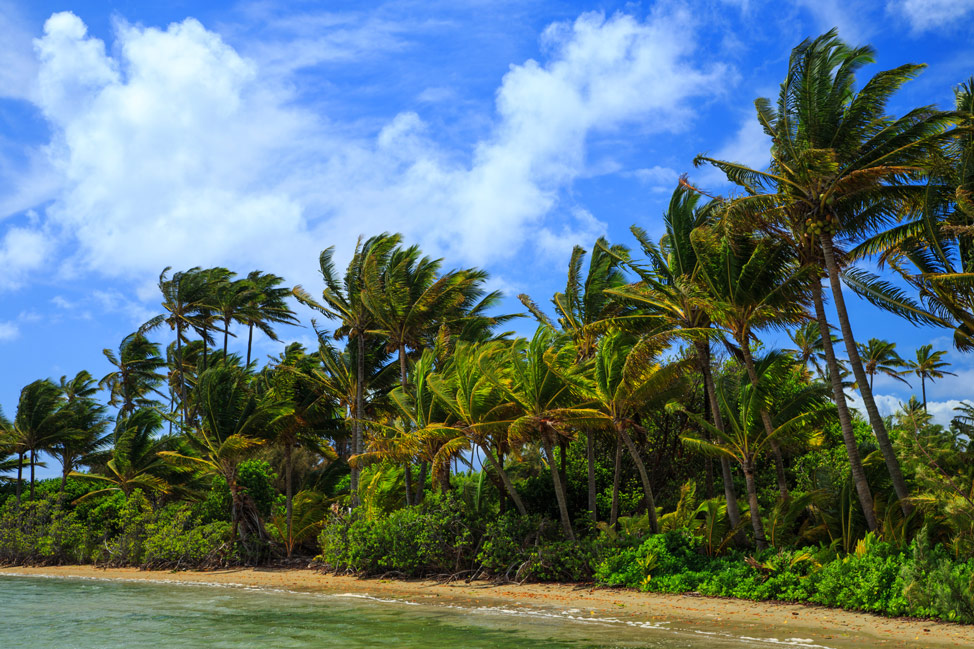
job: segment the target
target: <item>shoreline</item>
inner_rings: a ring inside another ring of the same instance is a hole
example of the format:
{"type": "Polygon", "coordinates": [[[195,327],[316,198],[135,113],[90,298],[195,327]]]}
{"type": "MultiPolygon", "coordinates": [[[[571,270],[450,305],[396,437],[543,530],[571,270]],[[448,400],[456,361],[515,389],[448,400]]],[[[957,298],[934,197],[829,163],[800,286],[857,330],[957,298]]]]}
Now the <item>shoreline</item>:
{"type": "Polygon", "coordinates": [[[865,640],[878,647],[930,648],[974,646],[974,627],[933,621],[893,618],[807,605],[714,598],[688,595],[643,593],[635,591],[566,584],[495,585],[484,582],[469,584],[462,582],[407,581],[327,575],[310,569],[238,568],[209,571],[146,571],[135,568],[99,568],[92,566],[0,567],[0,577],[55,577],[247,588],[333,595],[348,594],[438,606],[450,605],[471,608],[513,609],[570,620],[596,620],[633,626],[666,624],[673,628],[691,632],[712,631],[718,622],[721,630],[741,638],[772,641],[790,640],[793,646],[826,647],[831,649],[862,648],[865,640]]]}

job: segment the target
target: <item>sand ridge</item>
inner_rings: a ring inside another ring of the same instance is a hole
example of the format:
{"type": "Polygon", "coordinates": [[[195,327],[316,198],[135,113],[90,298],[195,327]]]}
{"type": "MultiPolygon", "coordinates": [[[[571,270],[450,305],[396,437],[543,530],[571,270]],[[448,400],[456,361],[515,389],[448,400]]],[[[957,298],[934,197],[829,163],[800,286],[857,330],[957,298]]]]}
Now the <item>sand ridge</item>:
{"type": "Polygon", "coordinates": [[[483,582],[443,584],[431,581],[408,581],[327,575],[310,569],[241,568],[209,571],[144,571],[133,568],[102,569],[92,566],[0,567],[0,576],[32,576],[88,578],[232,586],[312,593],[351,594],[427,604],[529,611],[570,619],[598,619],[639,626],[667,625],[692,632],[711,632],[718,629],[742,638],[791,640],[790,645],[842,649],[867,647],[933,649],[948,647],[974,647],[974,627],[944,623],[893,618],[804,605],[637,592],[629,590],[600,588],[589,585],[550,584],[496,585],[483,582]]]}

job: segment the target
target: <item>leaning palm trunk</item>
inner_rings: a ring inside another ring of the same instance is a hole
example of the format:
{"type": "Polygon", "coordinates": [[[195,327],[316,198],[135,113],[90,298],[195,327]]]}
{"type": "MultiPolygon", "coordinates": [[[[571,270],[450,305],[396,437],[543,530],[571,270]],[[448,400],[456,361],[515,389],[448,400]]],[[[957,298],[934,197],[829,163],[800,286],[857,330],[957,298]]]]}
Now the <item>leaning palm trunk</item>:
{"type": "Polygon", "coordinates": [[[751,521],[755,537],[755,542],[757,550],[764,550],[767,546],[763,524],[761,518],[759,503],[758,501],[754,466],[752,458],[745,458],[743,465],[747,490],[751,521]]]}
{"type": "Polygon", "coordinates": [[[850,464],[852,477],[869,531],[876,531],[878,527],[872,497],[859,452],[853,429],[852,422],[842,385],[840,370],[835,355],[823,302],[821,284],[817,281],[812,281],[811,288],[817,321],[822,335],[823,350],[833,393],[833,398],[837,409],[840,427],[850,464]]]}
{"type": "Polygon", "coordinates": [[[614,528],[618,519],[619,503],[619,492],[621,477],[621,467],[622,449],[623,443],[621,438],[617,438],[614,458],[613,485],[609,525],[614,528]]]}
{"type": "MultiPolygon", "coordinates": [[[[724,433],[724,424],[716,394],[710,362],[710,352],[709,343],[705,342],[695,342],[701,372],[715,427],[719,432],[724,433]]],[[[732,529],[740,529],[740,512],[735,493],[730,463],[726,457],[721,457],[720,461],[728,516],[732,529]]]]}
{"type": "MultiPolygon", "coordinates": [[[[841,282],[830,235],[823,232],[820,236],[822,248],[836,309],[845,346],[869,419],[890,474],[899,503],[904,515],[909,515],[913,508],[909,501],[910,495],[897,458],[883,421],[876,404],[856,346],[842,291],[841,282]]],[[[827,330],[823,335],[823,340],[826,336],[827,330]]]]}
{"type": "Polygon", "coordinates": [[[560,473],[557,467],[552,443],[544,432],[541,433],[542,442],[550,468],[562,525],[564,533],[569,540],[574,541],[575,539],[573,532],[567,507],[565,492],[560,473]]]}
{"type": "Polygon", "coordinates": [[[643,487],[651,533],[659,533],[659,528],[656,513],[655,501],[648,475],[645,465],[640,457],[633,441],[628,433],[624,424],[619,423],[616,429],[619,436],[625,444],[637,468],[643,487]]]}
{"type": "Polygon", "coordinates": [[[18,506],[21,504],[21,498],[23,478],[23,467],[24,453],[19,451],[18,456],[18,466],[16,490],[16,499],[18,506]]]}
{"type": "Polygon", "coordinates": [[[587,472],[588,490],[588,506],[593,522],[597,521],[596,502],[595,460],[595,453],[593,433],[589,432],[586,436],[587,472]]]}
{"type": "Polygon", "coordinates": [[[35,491],[35,451],[31,448],[30,455],[30,484],[29,495],[31,500],[34,501],[35,491]]]}
{"type": "MultiPolygon", "coordinates": [[[[420,504],[423,500],[425,483],[426,465],[425,460],[420,467],[420,477],[419,482],[416,486],[416,494],[413,493],[412,467],[411,461],[407,461],[405,468],[406,498],[406,505],[420,504]]],[[[398,350],[398,358],[400,369],[401,388],[405,391],[407,388],[407,367],[406,350],[404,344],[400,344],[398,350]]]]}
{"type": "Polygon", "coordinates": [[[527,512],[514,485],[506,471],[504,470],[501,462],[493,454],[486,444],[480,444],[479,446],[483,452],[488,463],[496,472],[500,478],[507,492],[521,516],[526,516],[527,512]]]}
{"type": "MultiPolygon", "coordinates": [[[[780,497],[788,499],[789,493],[784,468],[784,464],[780,446],[776,440],[772,438],[774,428],[769,414],[765,408],[760,408],[760,414],[766,435],[770,438],[770,445],[772,449],[775,463],[777,483],[780,497]]],[[[759,381],[754,360],[749,347],[749,342],[746,338],[742,340],[738,339],[743,354],[745,367],[751,384],[756,390],[759,386],[759,381]]]]}

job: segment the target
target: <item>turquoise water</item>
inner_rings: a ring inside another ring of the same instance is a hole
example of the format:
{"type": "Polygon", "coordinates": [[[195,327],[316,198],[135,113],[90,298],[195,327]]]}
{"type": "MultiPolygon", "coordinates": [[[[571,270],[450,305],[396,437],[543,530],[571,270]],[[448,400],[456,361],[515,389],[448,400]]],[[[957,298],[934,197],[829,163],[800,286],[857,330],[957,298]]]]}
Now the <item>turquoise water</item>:
{"type": "Polygon", "coordinates": [[[717,638],[666,628],[636,628],[622,624],[573,621],[507,611],[457,608],[371,600],[347,596],[265,592],[233,588],[66,579],[0,577],[0,648],[69,649],[161,648],[250,649],[396,647],[406,649],[471,648],[509,649],[562,648],[580,649],[645,647],[659,649],[711,649],[782,646],[738,638],[717,638]]]}

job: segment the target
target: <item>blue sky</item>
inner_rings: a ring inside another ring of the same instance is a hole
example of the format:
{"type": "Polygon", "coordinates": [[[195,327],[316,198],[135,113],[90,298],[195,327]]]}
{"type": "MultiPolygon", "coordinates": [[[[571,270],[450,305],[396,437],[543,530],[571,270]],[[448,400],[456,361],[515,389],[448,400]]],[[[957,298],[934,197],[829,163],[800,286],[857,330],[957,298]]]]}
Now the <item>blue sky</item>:
{"type": "MultiPolygon", "coordinates": [[[[753,117],[752,100],[775,93],[791,47],[836,25],[847,41],[874,44],[880,56],[867,73],[909,62],[927,62],[929,69],[899,94],[894,112],[929,102],[949,106],[953,86],[974,74],[974,0],[659,2],[386,2],[15,2],[0,0],[0,406],[12,417],[20,388],[31,380],[88,370],[98,379],[109,370],[100,350],[113,346],[159,309],[155,282],[164,266],[226,265],[242,274],[259,267],[317,292],[317,254],[332,244],[344,260],[359,235],[398,230],[449,266],[478,265],[492,271],[492,286],[512,296],[525,291],[541,302],[562,286],[570,248],[601,236],[631,245],[630,224],[660,235],[660,214],[680,172],[714,191],[726,190],[715,172],[691,168],[698,152],[760,165],[768,146],[753,117]]],[[[948,349],[946,332],[913,327],[851,299],[858,337],[894,339],[905,357],[926,341],[948,349]]],[[[936,414],[945,421],[955,400],[969,398],[974,369],[970,358],[951,352],[957,374],[927,388],[936,414]]],[[[880,402],[890,409],[910,391],[879,377],[880,402]]],[[[312,341],[309,328],[282,331],[284,338],[312,341]]],[[[280,345],[261,339],[258,355],[276,354],[280,345]]]]}

